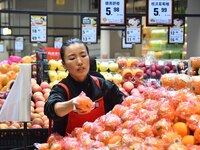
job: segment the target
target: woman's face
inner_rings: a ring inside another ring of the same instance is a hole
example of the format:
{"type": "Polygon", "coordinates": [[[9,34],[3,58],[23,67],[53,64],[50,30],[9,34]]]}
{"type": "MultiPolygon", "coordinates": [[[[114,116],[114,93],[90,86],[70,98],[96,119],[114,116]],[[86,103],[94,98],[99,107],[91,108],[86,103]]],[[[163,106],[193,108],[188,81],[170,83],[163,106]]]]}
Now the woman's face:
{"type": "Polygon", "coordinates": [[[74,43],[76,44],[71,44],[71,45],[65,48],[64,55],[64,60],[63,64],[65,68],[69,71],[69,73],[72,77],[75,80],[79,82],[84,81],[89,71],[89,56],[86,49],[84,45],[79,43],[74,43]]]}

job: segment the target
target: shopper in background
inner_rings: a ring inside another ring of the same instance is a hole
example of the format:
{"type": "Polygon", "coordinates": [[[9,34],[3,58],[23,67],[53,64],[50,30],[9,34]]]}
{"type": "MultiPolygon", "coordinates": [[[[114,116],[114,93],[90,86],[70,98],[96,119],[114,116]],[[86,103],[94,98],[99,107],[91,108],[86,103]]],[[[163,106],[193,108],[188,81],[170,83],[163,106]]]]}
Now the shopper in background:
{"type": "Polygon", "coordinates": [[[69,72],[68,77],[64,79],[58,84],[53,87],[44,108],[44,112],[48,117],[48,118],[53,120],[53,128],[52,132],[56,132],[63,136],[67,133],[71,133],[72,130],[76,127],[81,127],[84,122],[88,121],[93,122],[97,118],[105,114],[111,110],[116,104],[120,104],[123,100],[124,95],[119,89],[116,85],[109,81],[96,77],[89,75],[90,64],[89,57],[89,52],[87,47],[81,40],[77,39],[71,39],[62,45],[60,52],[61,57],[63,65],[69,72]],[[76,106],[76,102],[79,96],[82,91],[93,101],[95,102],[95,108],[88,113],[85,114],[81,109],[76,109],[76,112],[73,111],[76,106]]]}
{"type": "Polygon", "coordinates": [[[89,74],[95,76],[100,77],[104,79],[103,75],[101,73],[97,72],[97,66],[96,57],[92,56],[90,56],[90,67],[89,74]]]}

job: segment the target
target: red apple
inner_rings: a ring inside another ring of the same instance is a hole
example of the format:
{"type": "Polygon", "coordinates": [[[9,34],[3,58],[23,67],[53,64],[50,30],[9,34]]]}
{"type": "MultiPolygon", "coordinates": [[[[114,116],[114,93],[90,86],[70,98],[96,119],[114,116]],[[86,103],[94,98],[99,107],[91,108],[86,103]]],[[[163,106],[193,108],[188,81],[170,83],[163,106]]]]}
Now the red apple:
{"type": "Polygon", "coordinates": [[[124,89],[128,92],[130,92],[134,87],[133,83],[129,81],[125,81],[127,82],[124,82],[122,86],[123,86],[124,89]]]}
{"type": "Polygon", "coordinates": [[[37,109],[37,107],[44,107],[45,102],[43,101],[37,101],[35,105],[37,109]]]}
{"type": "Polygon", "coordinates": [[[43,127],[37,124],[35,124],[30,127],[32,128],[41,128],[43,127]]]}
{"type": "Polygon", "coordinates": [[[42,127],[44,124],[43,120],[40,118],[36,118],[32,120],[32,125],[40,125],[42,127]]]}
{"type": "Polygon", "coordinates": [[[48,82],[44,81],[42,83],[41,81],[40,87],[43,89],[50,88],[50,86],[48,82]]]}
{"type": "Polygon", "coordinates": [[[35,84],[33,85],[32,86],[32,91],[33,93],[38,92],[42,92],[42,88],[39,86],[41,85],[35,84]]]}

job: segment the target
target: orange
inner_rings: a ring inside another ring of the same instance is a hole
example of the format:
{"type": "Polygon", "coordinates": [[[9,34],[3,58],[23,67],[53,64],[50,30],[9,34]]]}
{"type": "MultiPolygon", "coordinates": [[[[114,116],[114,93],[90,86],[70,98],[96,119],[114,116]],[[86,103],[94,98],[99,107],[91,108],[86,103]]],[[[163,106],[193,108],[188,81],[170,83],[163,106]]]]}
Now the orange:
{"type": "Polygon", "coordinates": [[[189,129],[186,123],[182,122],[176,122],[173,126],[174,131],[176,132],[183,137],[189,134],[189,129]]]}
{"type": "Polygon", "coordinates": [[[182,142],[184,145],[188,145],[189,144],[194,145],[195,143],[195,139],[193,135],[187,135],[182,138],[182,142]]]}

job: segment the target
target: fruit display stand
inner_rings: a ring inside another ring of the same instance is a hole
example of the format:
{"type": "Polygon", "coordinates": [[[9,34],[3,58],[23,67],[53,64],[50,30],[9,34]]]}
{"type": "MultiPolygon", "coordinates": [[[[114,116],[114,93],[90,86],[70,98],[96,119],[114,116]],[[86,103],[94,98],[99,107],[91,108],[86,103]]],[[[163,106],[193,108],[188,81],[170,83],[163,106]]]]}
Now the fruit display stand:
{"type": "Polygon", "coordinates": [[[46,128],[42,129],[0,129],[0,149],[5,150],[16,149],[20,150],[27,149],[34,149],[34,143],[42,143],[46,142],[46,141],[48,137],[48,129],[44,129],[46,128]]]}
{"type": "MultiPolygon", "coordinates": [[[[46,116],[44,114],[43,109],[44,103],[48,96],[50,91],[50,85],[47,83],[41,82],[41,84],[38,84],[37,83],[36,78],[32,78],[31,80],[32,84],[32,88],[33,94],[40,91],[40,95],[36,94],[32,97],[31,106],[31,122],[16,122],[14,121],[0,122],[0,149],[6,150],[9,149],[32,149],[34,148],[33,144],[36,143],[41,143],[46,142],[48,135],[48,120],[46,116]],[[39,101],[41,102],[36,102],[39,101]]],[[[15,78],[11,78],[11,77],[16,77],[18,73],[19,69],[19,67],[17,70],[18,63],[31,63],[35,65],[36,63],[36,57],[25,56],[25,57],[20,59],[20,61],[16,62],[12,62],[8,63],[8,61],[3,61],[6,62],[0,65],[0,73],[1,71],[0,78],[0,92],[1,90],[0,97],[0,110],[6,99],[9,94],[10,89],[12,88],[12,84],[15,80],[15,78]],[[16,76],[13,75],[15,74],[10,75],[11,71],[13,73],[13,71],[15,72],[16,76]]],[[[33,67],[32,68],[32,70],[36,70],[33,67]]]]}

